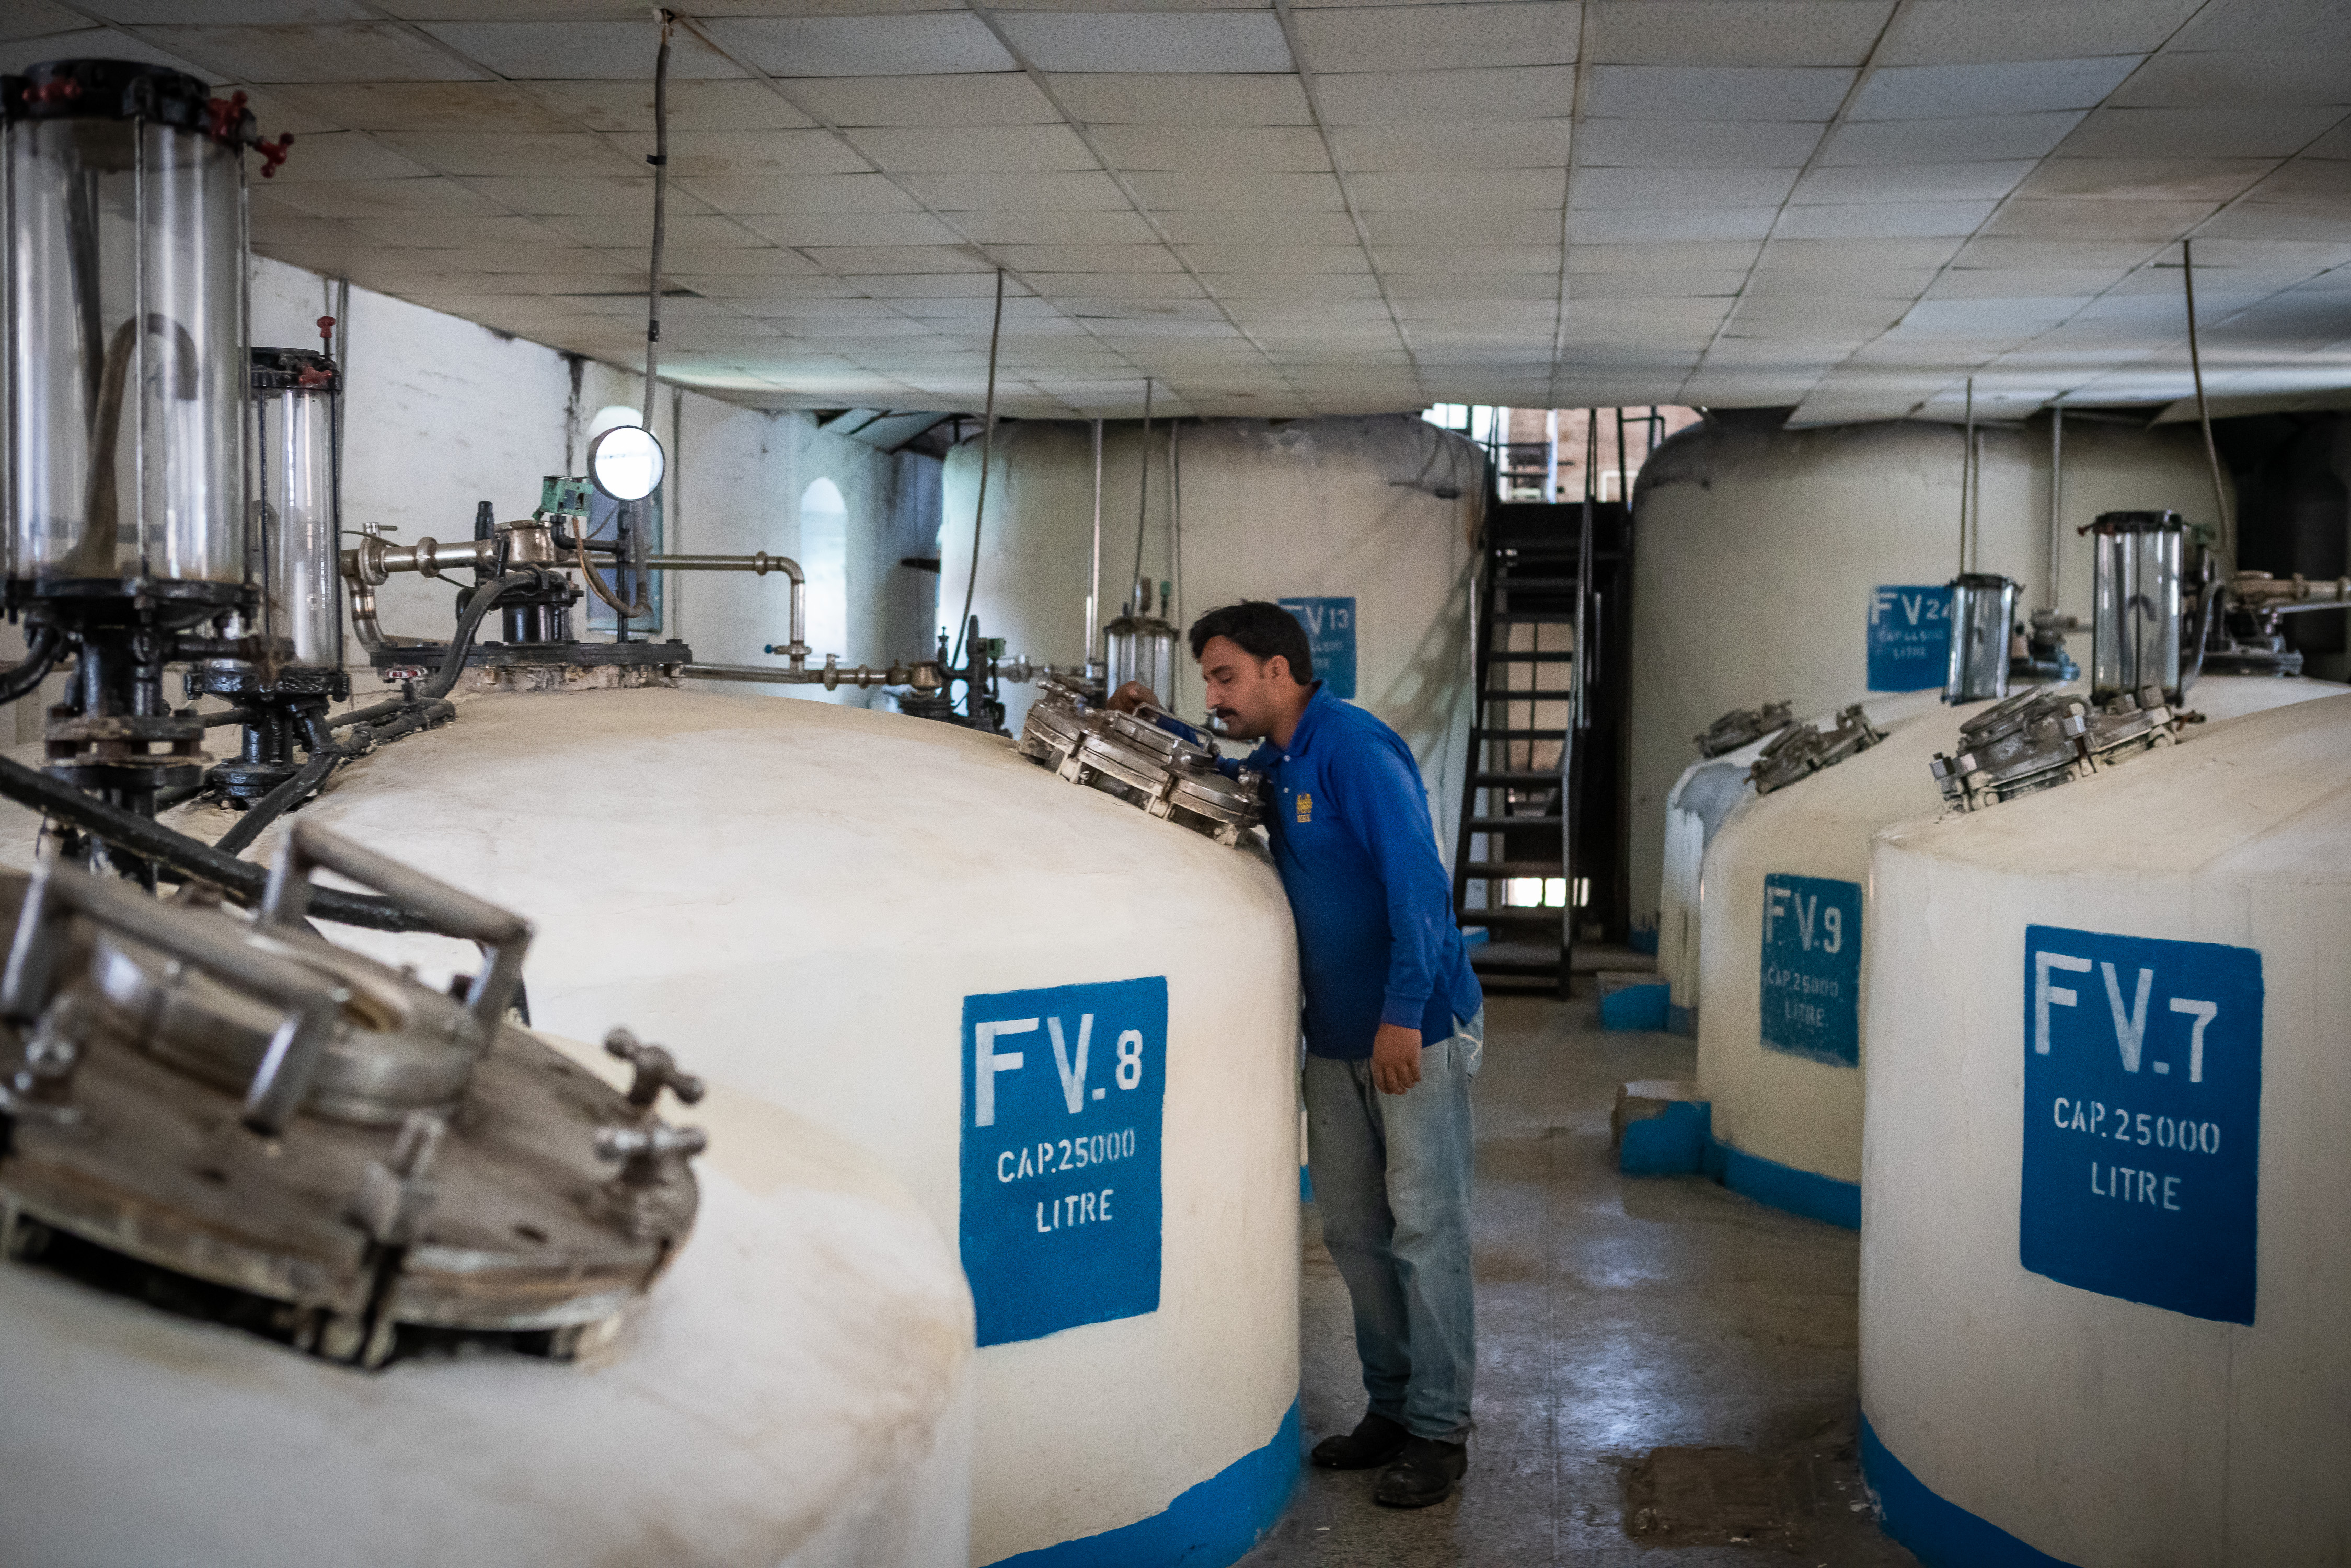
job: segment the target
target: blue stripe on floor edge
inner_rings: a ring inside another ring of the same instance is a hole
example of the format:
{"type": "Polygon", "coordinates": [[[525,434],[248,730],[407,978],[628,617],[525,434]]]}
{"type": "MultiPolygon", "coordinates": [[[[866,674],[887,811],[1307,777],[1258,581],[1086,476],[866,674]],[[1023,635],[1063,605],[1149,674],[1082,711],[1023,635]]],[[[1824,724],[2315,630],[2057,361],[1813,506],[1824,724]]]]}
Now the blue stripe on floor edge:
{"type": "Polygon", "coordinates": [[[1861,1198],[1858,1185],[1787,1166],[1709,1139],[1704,1173],[1731,1189],[1767,1206],[1854,1230],[1861,1227],[1861,1198]]]}
{"type": "Polygon", "coordinates": [[[1294,1486],[1301,1464],[1301,1406],[1294,1400],[1270,1442],[1178,1495],[1163,1511],[1123,1527],[998,1560],[993,1568],[1227,1568],[1253,1547],[1280,1515],[1294,1486]]]}
{"type": "Polygon", "coordinates": [[[2070,1564],[2039,1551],[1986,1520],[1935,1493],[1915,1476],[1878,1438],[1865,1413],[1859,1431],[1864,1476],[1878,1501],[1886,1532],[1914,1553],[1928,1568],[2071,1568],[2070,1564]]]}

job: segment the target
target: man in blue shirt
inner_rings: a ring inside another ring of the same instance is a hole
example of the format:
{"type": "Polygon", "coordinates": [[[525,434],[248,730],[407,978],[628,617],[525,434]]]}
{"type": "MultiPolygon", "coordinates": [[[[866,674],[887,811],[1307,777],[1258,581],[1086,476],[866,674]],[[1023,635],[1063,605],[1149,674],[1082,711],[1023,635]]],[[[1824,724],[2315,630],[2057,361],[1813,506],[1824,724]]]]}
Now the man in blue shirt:
{"type": "MultiPolygon", "coordinates": [[[[1327,1438],[1312,1451],[1315,1465],[1343,1469],[1386,1466],[1374,1494],[1384,1506],[1418,1508],[1443,1500],[1464,1473],[1475,1358],[1469,1226],[1472,1145],[1469,1087],[1483,1051],[1483,999],[1458,930],[1418,767],[1402,738],[1370,713],[1332,697],[1315,679],[1303,627],[1276,603],[1246,601],[1209,611],[1188,630],[1211,709],[1228,736],[1265,741],[1248,760],[1273,783],[1269,840],[1295,918],[1304,996],[1304,1092],[1311,1173],[1327,1245],[1350,1291],[1369,1409],[1352,1434],[1327,1438]]],[[[1155,697],[1132,683],[1113,698],[1122,707],[1155,697]]]]}

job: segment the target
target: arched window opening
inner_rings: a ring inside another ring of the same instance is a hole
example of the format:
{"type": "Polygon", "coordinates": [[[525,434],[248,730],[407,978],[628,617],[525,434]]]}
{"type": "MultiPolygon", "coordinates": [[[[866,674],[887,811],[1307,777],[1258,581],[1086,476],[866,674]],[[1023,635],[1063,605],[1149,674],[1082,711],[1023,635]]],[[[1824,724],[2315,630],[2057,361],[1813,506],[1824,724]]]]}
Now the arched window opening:
{"type": "Polygon", "coordinates": [[[807,486],[800,500],[799,559],[806,579],[807,639],[813,651],[811,664],[820,664],[825,653],[848,655],[847,558],[847,516],[845,501],[837,485],[829,478],[818,478],[807,486]]]}

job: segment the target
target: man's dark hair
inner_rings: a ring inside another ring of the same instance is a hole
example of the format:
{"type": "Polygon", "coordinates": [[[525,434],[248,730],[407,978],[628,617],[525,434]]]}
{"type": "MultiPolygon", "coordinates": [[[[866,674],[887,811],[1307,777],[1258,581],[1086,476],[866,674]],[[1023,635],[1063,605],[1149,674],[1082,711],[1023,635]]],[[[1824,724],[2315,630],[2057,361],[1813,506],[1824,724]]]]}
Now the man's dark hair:
{"type": "Polygon", "coordinates": [[[1304,628],[1296,617],[1277,604],[1268,601],[1245,600],[1238,603],[1212,609],[1195,621],[1187,633],[1190,650],[1196,660],[1210,639],[1224,636],[1260,662],[1278,655],[1286,659],[1292,679],[1301,685],[1311,685],[1314,679],[1311,649],[1304,628]]]}

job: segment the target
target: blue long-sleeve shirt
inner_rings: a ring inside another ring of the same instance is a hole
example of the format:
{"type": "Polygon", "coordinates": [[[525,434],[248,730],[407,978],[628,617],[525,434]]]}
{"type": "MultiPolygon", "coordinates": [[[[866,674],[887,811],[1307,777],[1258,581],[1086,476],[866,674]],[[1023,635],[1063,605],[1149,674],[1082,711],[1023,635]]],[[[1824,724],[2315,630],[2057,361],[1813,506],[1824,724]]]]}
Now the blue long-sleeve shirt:
{"type": "Polygon", "coordinates": [[[1454,917],[1449,882],[1437,852],[1426,793],[1416,764],[1403,739],[1372,714],[1335,698],[1319,685],[1286,748],[1268,742],[1248,762],[1270,776],[1275,793],[1268,829],[1277,867],[1291,905],[1300,949],[1307,1048],[1315,1055],[1348,1061],[1369,1058],[1378,1026],[1385,1023],[1418,1029],[1425,1047],[1443,1040],[1483,1005],[1480,989],[1454,917]]]}

